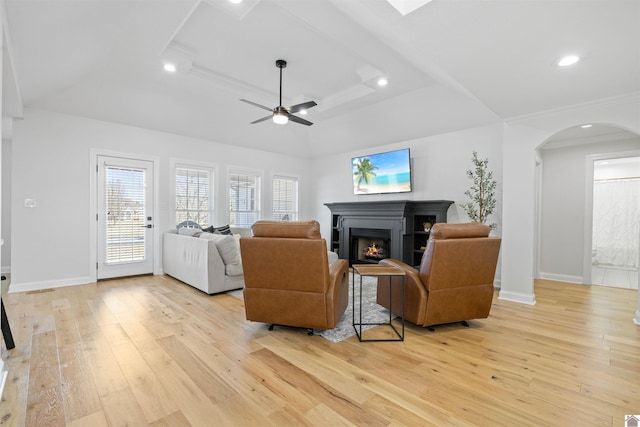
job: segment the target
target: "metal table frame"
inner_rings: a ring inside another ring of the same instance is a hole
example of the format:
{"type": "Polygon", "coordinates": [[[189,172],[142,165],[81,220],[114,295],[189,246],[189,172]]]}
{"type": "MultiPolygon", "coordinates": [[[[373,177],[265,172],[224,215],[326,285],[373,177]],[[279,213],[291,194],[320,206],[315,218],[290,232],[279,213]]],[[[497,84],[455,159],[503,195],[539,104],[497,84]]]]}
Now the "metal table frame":
{"type": "Polygon", "coordinates": [[[353,327],[360,342],[376,342],[399,341],[404,341],[405,333],[405,276],[405,272],[393,266],[372,264],[354,264],[352,267],[352,303],[353,327]],[[393,323],[392,310],[389,311],[389,321],[381,323],[363,323],[362,318],[362,280],[363,276],[378,277],[387,277],[389,281],[389,306],[393,307],[392,291],[393,287],[392,277],[400,276],[402,279],[401,285],[402,291],[402,301],[401,332],[399,332],[393,323]],[[390,339],[363,339],[362,334],[362,326],[369,326],[367,325],[378,326],[390,326],[398,338],[390,339]],[[360,290],[359,297],[360,301],[359,318],[359,322],[356,322],[355,303],[355,275],[357,272],[360,276],[360,290]]]}

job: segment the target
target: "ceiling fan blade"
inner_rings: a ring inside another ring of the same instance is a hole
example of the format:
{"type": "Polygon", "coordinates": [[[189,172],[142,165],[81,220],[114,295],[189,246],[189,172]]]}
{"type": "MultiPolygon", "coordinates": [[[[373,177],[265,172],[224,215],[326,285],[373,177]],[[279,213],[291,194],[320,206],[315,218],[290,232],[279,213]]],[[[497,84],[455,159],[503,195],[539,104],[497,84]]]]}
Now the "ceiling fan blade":
{"type": "Polygon", "coordinates": [[[290,121],[305,125],[310,126],[314,123],[311,122],[306,120],[292,114],[288,114],[290,115],[288,117],[290,121]]]}
{"type": "Polygon", "coordinates": [[[310,101],[294,105],[288,108],[289,112],[293,114],[303,110],[306,110],[313,107],[317,105],[318,104],[314,101],[310,101]]]}
{"type": "Polygon", "coordinates": [[[240,99],[240,101],[250,104],[259,108],[260,108],[264,109],[268,111],[272,111],[273,109],[256,103],[245,99],[240,99]]]}
{"type": "Polygon", "coordinates": [[[252,122],[249,124],[254,124],[262,122],[267,120],[272,119],[273,116],[271,115],[259,119],[252,122]]]}

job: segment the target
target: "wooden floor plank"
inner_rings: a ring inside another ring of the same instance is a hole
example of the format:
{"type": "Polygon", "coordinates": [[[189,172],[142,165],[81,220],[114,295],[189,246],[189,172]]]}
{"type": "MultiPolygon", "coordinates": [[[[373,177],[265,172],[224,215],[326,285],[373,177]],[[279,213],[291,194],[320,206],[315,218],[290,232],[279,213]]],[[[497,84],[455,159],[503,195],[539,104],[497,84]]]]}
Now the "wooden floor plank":
{"type": "Polygon", "coordinates": [[[61,385],[60,389],[63,395],[66,418],[68,422],[73,421],[91,414],[98,412],[102,409],[99,399],[98,392],[91,371],[89,364],[82,349],[82,344],[78,342],[72,345],[67,345],[59,346],[58,350],[60,365],[61,385]]]}
{"type": "Polygon", "coordinates": [[[143,353],[143,356],[153,371],[161,373],[158,378],[175,402],[186,419],[194,426],[205,425],[224,425],[224,421],[222,417],[219,409],[216,405],[184,371],[172,358],[165,350],[159,347],[157,349],[143,353]]]}
{"type": "Polygon", "coordinates": [[[101,331],[96,331],[84,337],[82,342],[84,354],[86,355],[93,379],[99,396],[105,396],[115,392],[130,387],[124,376],[119,364],[112,351],[109,343],[107,339],[101,331]]]}
{"type": "Polygon", "coordinates": [[[144,426],[149,424],[136,397],[130,388],[126,388],[100,397],[101,402],[109,426],[144,426]]]}
{"type": "Polygon", "coordinates": [[[164,375],[164,371],[157,371],[157,375],[138,351],[134,344],[130,342],[113,346],[112,350],[128,383],[148,422],[152,422],[172,413],[179,409],[177,403],[168,391],[163,387],[162,383],[158,378],[159,375],[164,375]]]}
{"type": "Polygon", "coordinates": [[[213,403],[226,400],[234,397],[237,393],[223,381],[219,377],[214,370],[209,367],[187,348],[174,336],[170,336],[158,340],[163,349],[168,353],[178,366],[180,366],[189,377],[208,398],[213,403]]]}
{"type": "Polygon", "coordinates": [[[84,416],[66,424],[66,427],[108,427],[109,425],[106,417],[103,411],[101,409],[100,411],[84,416]]]}

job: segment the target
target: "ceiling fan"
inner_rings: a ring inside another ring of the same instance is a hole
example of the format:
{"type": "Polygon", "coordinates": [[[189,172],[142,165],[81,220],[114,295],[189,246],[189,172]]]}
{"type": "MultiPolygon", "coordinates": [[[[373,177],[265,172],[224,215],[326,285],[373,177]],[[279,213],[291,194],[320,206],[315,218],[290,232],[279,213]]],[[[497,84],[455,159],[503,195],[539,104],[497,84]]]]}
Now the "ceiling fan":
{"type": "Polygon", "coordinates": [[[308,109],[317,105],[315,101],[309,101],[288,107],[282,107],[282,69],[286,67],[287,63],[285,60],[279,59],[276,61],[276,65],[280,70],[280,88],[279,105],[273,109],[245,99],[240,99],[240,101],[247,103],[268,111],[272,111],[272,114],[254,121],[251,124],[259,123],[267,120],[272,119],[274,123],[281,124],[285,124],[290,120],[293,122],[309,126],[313,124],[313,123],[309,121],[294,115],[294,114],[308,109]]]}

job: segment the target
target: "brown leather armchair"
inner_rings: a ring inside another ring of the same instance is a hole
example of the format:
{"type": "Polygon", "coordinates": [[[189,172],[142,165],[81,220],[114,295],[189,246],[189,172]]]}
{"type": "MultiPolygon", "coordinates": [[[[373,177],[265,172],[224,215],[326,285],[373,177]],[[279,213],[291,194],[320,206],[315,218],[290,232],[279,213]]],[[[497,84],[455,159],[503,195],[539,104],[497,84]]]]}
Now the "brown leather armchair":
{"type": "Polygon", "coordinates": [[[326,241],[320,236],[320,227],[318,221],[283,222],[259,221],[252,226],[253,237],[239,239],[240,243],[245,285],[244,294],[246,320],[268,323],[272,325],[284,325],[314,329],[333,329],[341,318],[348,304],[348,261],[340,259],[329,265],[326,241]]]}
{"type": "MultiPolygon", "coordinates": [[[[494,279],[501,242],[501,238],[489,237],[490,227],[480,223],[453,224],[439,223],[432,227],[429,239],[418,270],[400,261],[392,259],[384,259],[380,263],[398,267],[406,272],[405,281],[405,320],[425,327],[461,321],[467,327],[466,320],[484,318],[488,317],[494,293],[494,279]]],[[[388,279],[378,281],[377,302],[400,316],[402,312],[400,286],[393,286],[393,307],[389,307],[389,288],[388,279]]]]}

